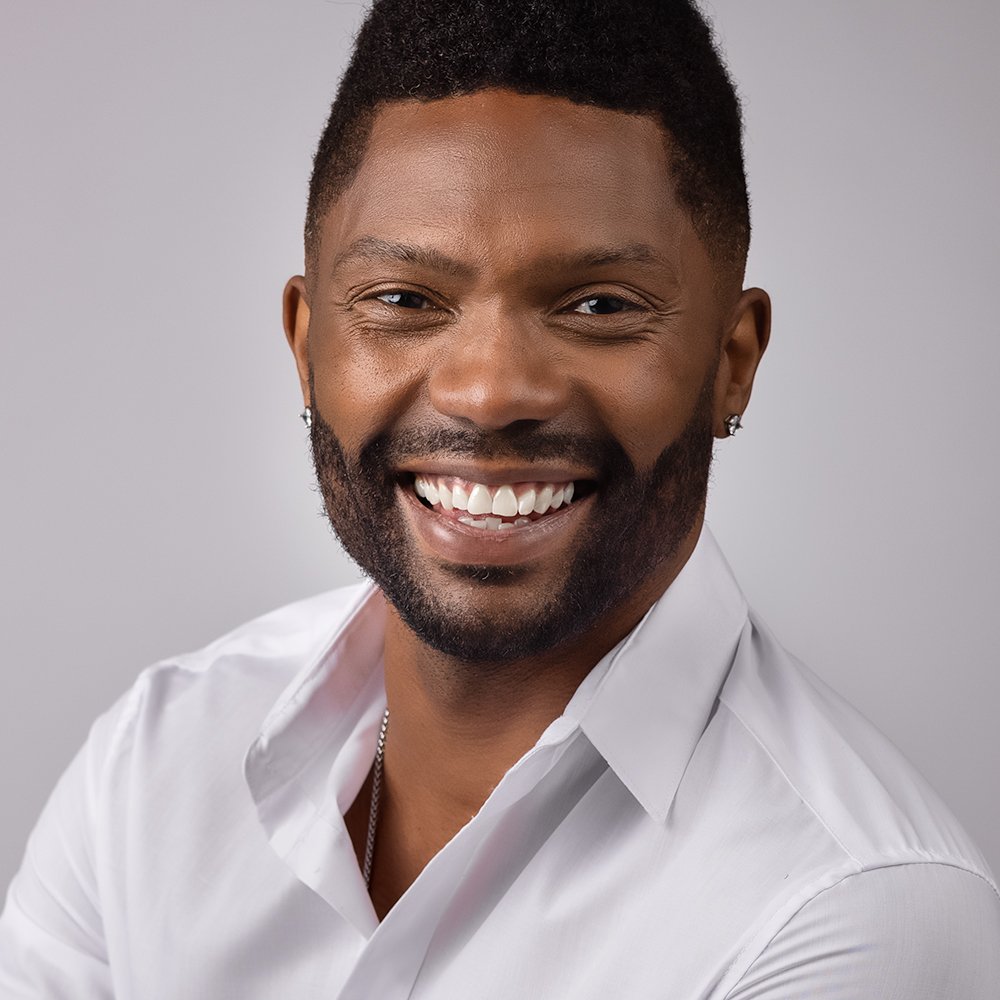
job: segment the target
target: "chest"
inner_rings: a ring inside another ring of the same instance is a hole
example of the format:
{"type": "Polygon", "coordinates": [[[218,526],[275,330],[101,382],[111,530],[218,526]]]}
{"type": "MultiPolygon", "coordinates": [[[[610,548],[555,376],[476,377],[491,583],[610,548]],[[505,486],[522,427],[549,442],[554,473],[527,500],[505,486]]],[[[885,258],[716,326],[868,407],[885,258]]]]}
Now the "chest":
{"type": "MultiPolygon", "coordinates": [[[[239,996],[243,1000],[321,997],[336,1000],[547,997],[592,1000],[620,997],[717,1000],[717,988],[779,888],[814,868],[819,859],[803,855],[769,832],[766,818],[739,817],[740,801],[712,805],[734,811],[728,825],[693,802],[666,824],[653,823],[613,774],[601,768],[580,795],[524,803],[507,811],[486,833],[458,837],[436,856],[377,927],[365,934],[351,918],[335,884],[306,885],[308,856],[298,854],[294,873],[252,823],[211,845],[170,852],[165,831],[161,868],[145,866],[144,882],[133,876],[123,887],[111,956],[122,1000],[239,996]]],[[[358,865],[348,841],[343,871],[358,865]]]]}

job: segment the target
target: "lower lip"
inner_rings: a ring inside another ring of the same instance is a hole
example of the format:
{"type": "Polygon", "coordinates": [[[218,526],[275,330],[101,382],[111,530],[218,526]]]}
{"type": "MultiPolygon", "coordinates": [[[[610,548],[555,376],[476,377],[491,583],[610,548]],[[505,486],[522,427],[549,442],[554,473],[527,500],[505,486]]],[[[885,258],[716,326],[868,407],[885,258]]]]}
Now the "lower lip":
{"type": "Polygon", "coordinates": [[[446,517],[423,505],[411,490],[402,486],[397,486],[405,516],[423,547],[430,554],[451,563],[466,565],[515,565],[537,560],[564,544],[579,524],[584,508],[589,504],[592,494],[526,525],[501,531],[472,527],[450,517],[446,517]]]}

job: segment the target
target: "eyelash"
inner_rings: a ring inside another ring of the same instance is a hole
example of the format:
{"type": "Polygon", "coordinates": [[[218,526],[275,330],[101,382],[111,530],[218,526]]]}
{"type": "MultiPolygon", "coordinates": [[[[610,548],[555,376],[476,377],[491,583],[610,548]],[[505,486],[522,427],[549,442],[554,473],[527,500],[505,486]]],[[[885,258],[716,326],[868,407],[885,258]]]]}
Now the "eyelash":
{"type": "MultiPolygon", "coordinates": [[[[374,298],[386,305],[391,306],[399,306],[398,303],[385,302],[384,298],[388,296],[411,297],[420,299],[429,306],[430,302],[428,297],[420,293],[403,289],[395,290],[384,291],[376,294],[374,298]]],[[[414,309],[411,311],[422,311],[426,306],[419,309],[414,309]]],[[[407,308],[401,306],[399,308],[407,308]]]]}
{"type": "Polygon", "coordinates": [[[572,311],[577,313],[577,308],[584,304],[601,301],[607,301],[619,303],[622,307],[611,313],[583,313],[583,315],[615,315],[619,313],[636,311],[642,307],[631,301],[620,296],[612,295],[590,295],[575,301],[572,305],[574,307],[572,311]]]}

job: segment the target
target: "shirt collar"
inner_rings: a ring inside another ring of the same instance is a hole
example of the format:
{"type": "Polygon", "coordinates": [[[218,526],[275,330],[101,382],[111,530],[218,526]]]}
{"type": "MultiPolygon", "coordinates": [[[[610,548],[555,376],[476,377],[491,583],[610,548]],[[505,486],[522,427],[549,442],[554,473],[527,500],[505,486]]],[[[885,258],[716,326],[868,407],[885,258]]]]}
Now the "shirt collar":
{"type": "MultiPolygon", "coordinates": [[[[597,665],[540,742],[562,741],[579,727],[647,812],[664,821],[688,760],[708,721],[747,620],[747,603],[713,536],[705,527],[692,555],[672,584],[629,635],[597,665]]],[[[306,794],[309,813],[350,805],[337,799],[354,795],[366,772],[384,704],[381,662],[385,612],[384,597],[370,584],[356,589],[351,603],[312,661],[296,676],[269,713],[243,764],[264,825],[275,835],[281,827],[292,841],[304,815],[290,816],[287,788],[290,784],[306,794]],[[331,764],[347,744],[354,745],[345,784],[331,802],[331,764]]]]}
{"type": "Polygon", "coordinates": [[[715,539],[705,527],[693,553],[671,585],[632,632],[597,669],[604,669],[599,683],[580,713],[580,728],[649,815],[661,822],[665,819],[688,762],[710,718],[748,619],[748,605],[715,539]]]}
{"type": "Polygon", "coordinates": [[[244,760],[244,771],[259,809],[273,796],[278,797],[289,782],[298,785],[317,805],[325,790],[328,774],[324,771],[360,726],[371,729],[373,710],[377,701],[384,705],[382,662],[385,613],[385,602],[374,585],[367,584],[352,589],[349,601],[308,662],[285,689],[267,715],[244,760]]]}

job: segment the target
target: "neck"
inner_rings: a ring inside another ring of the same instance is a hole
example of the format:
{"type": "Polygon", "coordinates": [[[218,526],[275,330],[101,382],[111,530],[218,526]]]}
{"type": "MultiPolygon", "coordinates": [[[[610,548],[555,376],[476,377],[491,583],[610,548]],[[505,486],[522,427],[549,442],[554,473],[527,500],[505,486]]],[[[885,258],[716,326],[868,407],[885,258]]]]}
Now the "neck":
{"type": "MultiPolygon", "coordinates": [[[[475,815],[506,772],[532,747],[549,724],[560,715],[587,673],[634,628],[688,559],[699,535],[696,529],[669,564],[580,637],[527,661],[498,664],[467,663],[444,655],[423,643],[389,606],[385,637],[385,687],[391,714],[385,751],[383,787],[371,897],[380,916],[384,915],[435,854],[475,815]]],[[[364,794],[352,809],[352,835],[357,846],[367,816],[364,794]]]]}
{"type": "Polygon", "coordinates": [[[394,785],[429,811],[452,818],[459,826],[475,814],[504,774],[535,742],[552,720],[559,716],[587,673],[621,636],[607,636],[604,644],[563,648],[540,655],[530,663],[487,664],[458,662],[422,644],[390,608],[385,641],[386,691],[392,717],[386,764],[394,785]]]}

